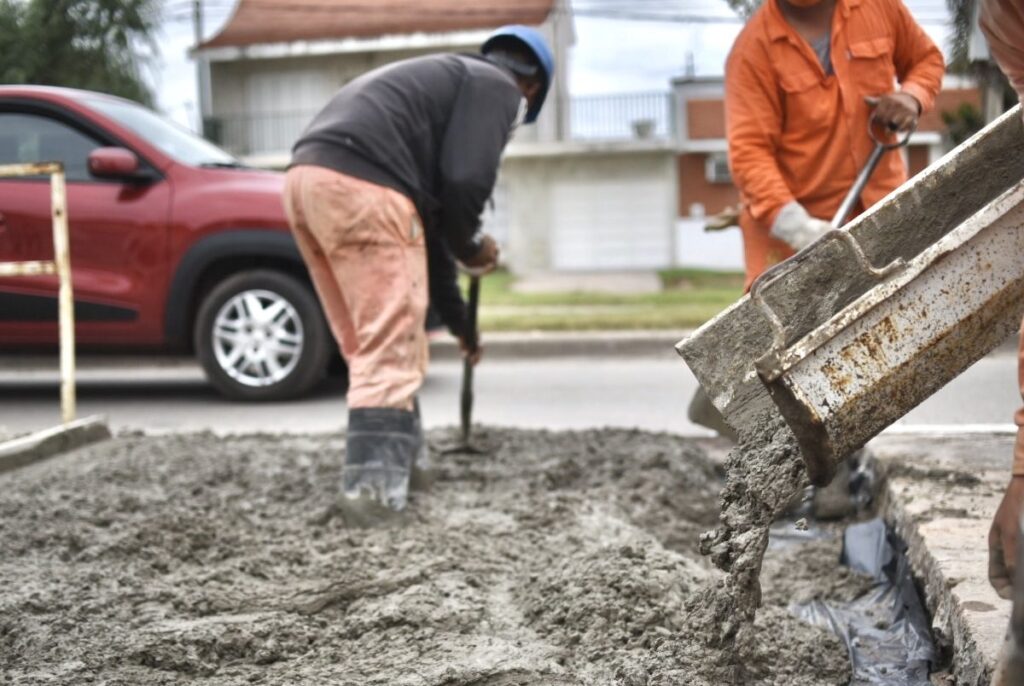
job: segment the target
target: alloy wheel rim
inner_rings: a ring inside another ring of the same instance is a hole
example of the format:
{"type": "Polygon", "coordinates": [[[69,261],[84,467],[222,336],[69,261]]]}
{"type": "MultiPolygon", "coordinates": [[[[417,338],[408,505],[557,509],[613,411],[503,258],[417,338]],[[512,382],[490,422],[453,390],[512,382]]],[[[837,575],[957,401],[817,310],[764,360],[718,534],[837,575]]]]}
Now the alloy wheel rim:
{"type": "Polygon", "coordinates": [[[236,382],[248,387],[266,387],[280,382],[293,372],[299,361],[303,349],[304,335],[301,319],[295,307],[278,293],[261,289],[252,289],[237,294],[224,303],[217,313],[211,333],[214,353],[219,367],[236,382]]]}

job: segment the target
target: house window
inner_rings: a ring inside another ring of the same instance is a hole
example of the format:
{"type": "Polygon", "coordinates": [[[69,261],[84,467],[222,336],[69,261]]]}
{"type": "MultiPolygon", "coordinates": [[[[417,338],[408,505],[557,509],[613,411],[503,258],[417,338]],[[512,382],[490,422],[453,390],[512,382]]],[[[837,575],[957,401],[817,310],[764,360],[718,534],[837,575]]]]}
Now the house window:
{"type": "Polygon", "coordinates": [[[732,184],[732,178],[728,163],[727,155],[724,153],[715,153],[707,156],[705,163],[705,169],[706,179],[709,183],[720,184],[732,184]]]}

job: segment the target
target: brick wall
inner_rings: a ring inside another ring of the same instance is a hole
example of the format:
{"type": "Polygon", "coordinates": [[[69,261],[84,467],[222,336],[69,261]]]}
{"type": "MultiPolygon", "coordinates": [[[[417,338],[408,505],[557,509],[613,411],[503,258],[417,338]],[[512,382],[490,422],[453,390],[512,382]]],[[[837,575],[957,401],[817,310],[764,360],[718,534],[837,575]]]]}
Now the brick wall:
{"type": "Polygon", "coordinates": [[[979,110],[981,109],[981,93],[979,89],[952,89],[941,91],[938,95],[933,109],[921,117],[918,128],[921,131],[933,131],[944,132],[946,127],[941,119],[941,112],[946,111],[954,111],[963,103],[969,103],[979,110]]]}
{"type": "Polygon", "coordinates": [[[725,137],[725,119],[724,102],[720,99],[693,99],[686,102],[688,135],[691,140],[712,139],[721,139],[725,137]]]}
{"type": "Polygon", "coordinates": [[[678,155],[678,177],[680,181],[679,198],[679,216],[689,216],[692,203],[703,203],[706,214],[714,214],[729,206],[738,204],[738,190],[730,183],[709,183],[706,178],[705,166],[708,155],[700,152],[678,155]]]}

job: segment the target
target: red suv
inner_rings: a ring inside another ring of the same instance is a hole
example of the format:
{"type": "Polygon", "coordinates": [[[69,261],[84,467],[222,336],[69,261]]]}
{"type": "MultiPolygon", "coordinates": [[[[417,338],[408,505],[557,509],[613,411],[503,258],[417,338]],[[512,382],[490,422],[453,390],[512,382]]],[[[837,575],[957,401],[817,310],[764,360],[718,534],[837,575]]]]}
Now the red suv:
{"type": "MultiPolygon", "coordinates": [[[[0,86],[0,164],[62,161],[66,170],[77,343],[81,349],[141,349],[195,352],[213,385],[230,397],[245,399],[278,399],[298,395],[316,384],[339,355],[288,227],[281,203],[282,174],[247,169],[225,152],[133,102],[93,92],[57,88],[0,86]]],[[[0,262],[53,259],[49,178],[0,178],[0,262]]],[[[0,278],[0,349],[36,349],[57,344],[57,277],[0,278]]]]}

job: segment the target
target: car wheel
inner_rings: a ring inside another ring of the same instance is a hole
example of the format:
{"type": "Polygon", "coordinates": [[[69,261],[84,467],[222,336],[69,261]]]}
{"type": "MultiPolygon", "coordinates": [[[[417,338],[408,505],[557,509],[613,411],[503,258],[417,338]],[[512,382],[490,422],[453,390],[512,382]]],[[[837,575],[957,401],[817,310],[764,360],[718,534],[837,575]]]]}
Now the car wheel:
{"type": "Polygon", "coordinates": [[[216,285],[204,297],[197,313],[194,340],[197,355],[211,383],[227,397],[248,400],[278,400],[297,396],[309,390],[325,376],[332,342],[320,306],[312,289],[288,274],[270,270],[254,270],[235,274],[216,285]]]}

